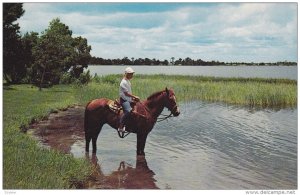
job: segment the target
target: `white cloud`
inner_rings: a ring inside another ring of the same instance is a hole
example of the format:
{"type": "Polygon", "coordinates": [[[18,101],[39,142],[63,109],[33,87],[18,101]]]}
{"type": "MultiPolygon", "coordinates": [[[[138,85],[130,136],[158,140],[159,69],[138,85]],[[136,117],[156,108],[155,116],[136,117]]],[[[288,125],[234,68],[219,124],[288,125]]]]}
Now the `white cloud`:
{"type": "Polygon", "coordinates": [[[22,32],[32,31],[41,32],[48,27],[50,20],[57,17],[72,29],[74,36],[82,36],[88,39],[89,44],[92,45],[92,55],[106,58],[141,57],[145,57],[163,59],[168,59],[173,56],[177,58],[182,57],[200,58],[206,60],[235,61],[260,61],[297,60],[297,4],[293,3],[247,3],[235,4],[223,3],[216,6],[204,7],[184,7],[176,10],[161,12],[113,12],[109,13],[91,12],[93,13],[76,11],[68,12],[57,11],[55,3],[24,3],[25,14],[19,21],[22,32]]]}

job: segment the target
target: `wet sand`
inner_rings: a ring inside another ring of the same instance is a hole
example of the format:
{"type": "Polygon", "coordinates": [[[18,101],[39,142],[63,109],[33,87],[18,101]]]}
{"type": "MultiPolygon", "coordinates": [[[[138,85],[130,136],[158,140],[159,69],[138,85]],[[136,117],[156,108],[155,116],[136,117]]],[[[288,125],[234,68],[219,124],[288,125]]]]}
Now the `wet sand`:
{"type": "Polygon", "coordinates": [[[56,112],[50,114],[47,119],[38,122],[30,125],[30,130],[44,146],[48,146],[52,148],[56,149],[64,153],[70,153],[71,147],[76,141],[84,139],[83,121],[84,113],[84,107],[80,106],[74,106],[67,109],[56,112]]]}

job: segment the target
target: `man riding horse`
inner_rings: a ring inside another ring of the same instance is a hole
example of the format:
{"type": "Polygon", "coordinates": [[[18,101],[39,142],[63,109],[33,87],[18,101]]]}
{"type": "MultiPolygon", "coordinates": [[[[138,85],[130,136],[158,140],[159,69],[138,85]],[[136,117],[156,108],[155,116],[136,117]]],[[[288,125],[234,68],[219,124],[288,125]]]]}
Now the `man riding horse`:
{"type": "Polygon", "coordinates": [[[86,143],[86,152],[89,152],[89,144],[92,140],[93,153],[96,153],[97,148],[97,144],[96,144],[98,136],[104,124],[108,124],[113,128],[119,130],[119,136],[123,138],[120,134],[124,134],[124,123],[126,126],[126,131],[137,134],[137,155],[145,155],[144,150],[147,137],[150,132],[153,128],[164,108],[168,108],[171,113],[167,118],[171,116],[178,116],[180,113],[176,101],[175,92],[171,89],[166,88],[166,89],[155,93],[149,96],[146,100],[140,101],[140,98],[132,94],[130,79],[132,79],[134,72],[132,68],[126,68],[124,77],[120,84],[120,96],[123,112],[115,112],[110,107],[112,100],[105,98],[95,99],[89,102],[86,106],[84,120],[84,127],[86,143]],[[133,110],[130,104],[134,101],[137,101],[133,110]]]}
{"type": "Polygon", "coordinates": [[[135,72],[131,67],[127,67],[125,70],[125,73],[123,78],[120,84],[119,91],[120,99],[120,103],[122,106],[123,110],[123,114],[120,120],[120,124],[118,130],[120,132],[125,132],[125,125],[124,125],[126,121],[130,115],[130,113],[132,113],[136,114],[133,110],[132,112],[131,102],[135,101],[136,102],[140,101],[140,99],[139,97],[132,94],[131,84],[130,81],[133,77],[134,72],[135,72]]]}

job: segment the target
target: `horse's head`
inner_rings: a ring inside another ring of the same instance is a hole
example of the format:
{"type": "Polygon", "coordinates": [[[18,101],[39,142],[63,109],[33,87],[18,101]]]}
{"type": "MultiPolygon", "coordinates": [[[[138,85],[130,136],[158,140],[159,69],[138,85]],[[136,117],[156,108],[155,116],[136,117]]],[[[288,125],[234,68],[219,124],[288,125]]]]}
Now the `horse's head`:
{"type": "Polygon", "coordinates": [[[177,106],[175,94],[173,90],[171,89],[167,89],[167,88],[165,89],[166,95],[166,106],[171,112],[174,116],[178,116],[180,113],[178,106],[177,106]]]}

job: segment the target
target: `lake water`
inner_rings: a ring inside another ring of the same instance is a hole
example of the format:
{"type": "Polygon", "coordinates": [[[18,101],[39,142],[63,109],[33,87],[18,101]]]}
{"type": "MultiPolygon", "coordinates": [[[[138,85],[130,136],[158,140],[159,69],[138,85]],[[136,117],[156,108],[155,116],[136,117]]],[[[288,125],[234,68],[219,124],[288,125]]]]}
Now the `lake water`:
{"type": "MultiPolygon", "coordinates": [[[[142,160],[136,158],[136,134],[131,134],[124,139],[120,139],[115,131],[107,125],[103,127],[97,142],[97,170],[107,176],[106,181],[110,181],[112,177],[116,179],[114,188],[133,188],[188,189],[207,190],[230,189],[297,189],[297,109],[265,110],[255,110],[243,107],[197,101],[197,102],[180,103],[181,114],[179,117],[170,119],[156,124],[149,136],[145,147],[146,158],[142,160]]],[[[80,137],[71,147],[70,152],[76,157],[84,157],[84,138],[80,137]]]]}
{"type": "MultiPolygon", "coordinates": [[[[297,66],[133,66],[133,67],[137,74],[152,74],[185,75],[207,76],[222,77],[236,77],[251,78],[255,77],[260,78],[283,78],[297,80],[297,66]]],[[[97,66],[89,65],[88,69],[89,69],[92,75],[96,74],[99,75],[118,74],[122,74],[126,66],[97,66]]]]}

